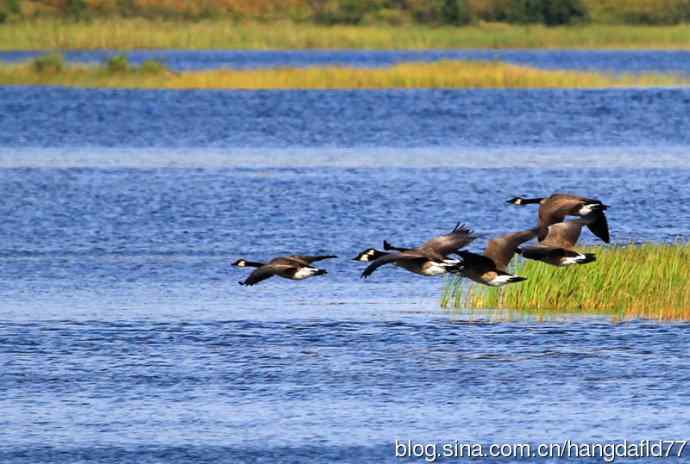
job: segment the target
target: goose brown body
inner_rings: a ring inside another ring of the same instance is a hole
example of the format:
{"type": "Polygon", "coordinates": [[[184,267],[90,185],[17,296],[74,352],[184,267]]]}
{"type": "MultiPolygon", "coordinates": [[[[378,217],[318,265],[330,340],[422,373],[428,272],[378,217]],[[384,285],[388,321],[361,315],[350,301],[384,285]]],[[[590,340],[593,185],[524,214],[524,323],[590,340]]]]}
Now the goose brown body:
{"type": "Polygon", "coordinates": [[[523,247],[520,251],[524,258],[541,261],[554,266],[567,266],[575,264],[585,264],[596,260],[595,255],[590,253],[581,253],[575,250],[574,248],[580,236],[582,228],[590,222],[597,219],[590,216],[571,221],[557,223],[549,226],[547,235],[543,241],[537,246],[523,247]]]}
{"type": "Polygon", "coordinates": [[[491,286],[500,286],[525,280],[526,278],[513,275],[507,272],[508,265],[517,251],[520,245],[536,237],[538,233],[538,228],[511,233],[495,238],[488,242],[483,255],[466,251],[462,251],[458,254],[463,258],[462,275],[478,283],[491,286]]]}

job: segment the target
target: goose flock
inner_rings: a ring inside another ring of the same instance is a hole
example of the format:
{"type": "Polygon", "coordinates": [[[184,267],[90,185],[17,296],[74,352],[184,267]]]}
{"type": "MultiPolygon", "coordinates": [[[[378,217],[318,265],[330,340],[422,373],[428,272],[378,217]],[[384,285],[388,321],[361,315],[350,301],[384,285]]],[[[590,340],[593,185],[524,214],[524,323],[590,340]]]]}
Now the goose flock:
{"type": "MultiPolygon", "coordinates": [[[[555,193],[547,197],[529,198],[515,197],[507,202],[519,206],[538,204],[538,224],[533,228],[504,235],[490,240],[482,254],[472,252],[463,249],[478,237],[464,225],[458,224],[450,233],[433,238],[415,248],[396,247],[384,239],[382,251],[371,247],[359,253],[353,260],[370,263],[362,273],[361,278],[367,278],[379,268],[388,264],[392,264],[411,272],[425,276],[437,276],[451,273],[484,285],[497,287],[526,280],[526,278],[508,273],[508,266],[514,255],[519,253],[524,259],[536,260],[554,266],[582,265],[596,260],[595,254],[578,252],[575,247],[584,226],[605,243],[610,241],[608,222],[605,213],[607,206],[597,199],[564,193],[555,193]],[[538,244],[521,246],[536,238],[538,244]],[[570,216],[576,219],[565,220],[570,216]]],[[[256,268],[240,285],[252,286],[273,276],[294,280],[302,280],[315,276],[328,274],[326,270],[313,266],[314,262],[337,257],[332,255],[312,256],[293,255],[275,258],[265,263],[239,259],[233,263],[234,266],[256,268]]]]}

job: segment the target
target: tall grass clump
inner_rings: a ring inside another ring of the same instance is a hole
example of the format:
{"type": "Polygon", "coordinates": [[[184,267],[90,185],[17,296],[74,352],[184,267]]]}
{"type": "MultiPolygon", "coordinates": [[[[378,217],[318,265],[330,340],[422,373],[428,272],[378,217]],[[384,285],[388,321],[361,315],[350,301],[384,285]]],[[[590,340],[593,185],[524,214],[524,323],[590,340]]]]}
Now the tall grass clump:
{"type": "Polygon", "coordinates": [[[590,18],[589,11],[585,3],[580,0],[513,0],[504,2],[494,1],[492,6],[485,7],[485,18],[510,23],[527,24],[543,24],[551,26],[574,24],[588,22],[590,18]]]}
{"type": "Polygon", "coordinates": [[[116,55],[107,60],[105,66],[107,71],[111,73],[127,73],[130,69],[129,60],[126,55],[116,55]]]}
{"type": "Polygon", "coordinates": [[[38,74],[54,74],[61,73],[65,68],[65,61],[63,55],[55,53],[39,56],[31,61],[31,69],[38,74]]]}
{"type": "Polygon", "coordinates": [[[598,259],[590,264],[575,267],[559,268],[534,261],[520,259],[514,271],[519,275],[527,277],[527,281],[502,288],[492,288],[464,283],[458,280],[450,282],[442,299],[443,306],[472,309],[502,309],[538,313],[554,312],[616,315],[622,318],[646,318],[668,320],[690,320],[690,243],[668,245],[656,244],[630,245],[610,248],[594,247],[586,251],[596,253],[598,259]]]}
{"type": "Polygon", "coordinates": [[[166,73],[169,71],[165,64],[164,64],[159,61],[151,59],[148,59],[143,62],[138,69],[141,73],[145,74],[154,75],[158,75],[166,73]]]}

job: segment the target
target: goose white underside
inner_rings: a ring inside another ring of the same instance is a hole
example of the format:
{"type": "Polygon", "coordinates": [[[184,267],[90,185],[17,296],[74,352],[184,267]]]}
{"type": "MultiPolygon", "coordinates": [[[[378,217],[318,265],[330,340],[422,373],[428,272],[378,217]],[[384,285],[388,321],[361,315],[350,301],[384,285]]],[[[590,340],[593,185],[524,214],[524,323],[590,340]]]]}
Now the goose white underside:
{"type": "Polygon", "coordinates": [[[433,263],[433,264],[425,268],[424,273],[424,275],[433,276],[443,275],[444,274],[448,272],[447,267],[450,267],[440,263],[433,263]]]}
{"type": "Polygon", "coordinates": [[[456,266],[462,262],[459,260],[451,259],[447,259],[442,262],[434,262],[429,266],[425,270],[424,274],[430,276],[436,276],[445,274],[449,272],[448,268],[456,266]]]}
{"type": "Polygon", "coordinates": [[[508,274],[506,275],[499,275],[492,280],[486,283],[491,286],[498,287],[499,287],[507,284],[512,282],[517,276],[516,276],[508,274]]]}
{"type": "Polygon", "coordinates": [[[294,280],[303,280],[312,276],[316,275],[319,270],[320,269],[309,267],[302,267],[304,268],[300,268],[297,272],[296,271],[292,278],[294,280]]]}
{"type": "Polygon", "coordinates": [[[561,266],[569,266],[577,264],[586,260],[586,256],[582,254],[578,254],[577,256],[571,257],[566,257],[561,260],[561,266]]]}
{"type": "Polygon", "coordinates": [[[404,265],[400,263],[393,263],[399,267],[402,267],[410,271],[421,275],[434,277],[446,274],[449,272],[448,268],[452,268],[461,264],[461,260],[451,259],[447,259],[441,262],[432,262],[428,265],[422,266],[421,271],[419,268],[415,269],[404,265]]]}

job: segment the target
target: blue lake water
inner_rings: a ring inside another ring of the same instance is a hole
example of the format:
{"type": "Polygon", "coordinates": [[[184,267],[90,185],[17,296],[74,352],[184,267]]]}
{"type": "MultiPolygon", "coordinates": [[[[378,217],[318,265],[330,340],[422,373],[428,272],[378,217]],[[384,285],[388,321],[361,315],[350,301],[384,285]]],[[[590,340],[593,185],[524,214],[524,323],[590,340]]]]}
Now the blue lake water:
{"type": "Polygon", "coordinates": [[[490,312],[443,311],[438,304],[445,281],[420,277],[395,269],[382,269],[364,283],[359,278],[362,267],[348,258],[384,239],[412,245],[465,221],[480,234],[475,250],[496,234],[532,226],[537,211],[504,204],[514,194],[537,195],[562,190],[595,195],[608,203],[613,243],[690,240],[690,91],[675,89],[588,91],[291,91],[240,92],[85,90],[49,88],[0,88],[0,411],[0,463],[396,462],[394,440],[478,442],[482,443],[686,439],[689,434],[690,324],[557,315],[543,321],[490,312]],[[250,289],[236,285],[247,273],[229,266],[239,256],[258,260],[291,252],[337,254],[340,259],[322,262],[330,274],[299,283],[274,278],[250,289]]]}
{"type": "MultiPolygon", "coordinates": [[[[422,62],[444,60],[467,60],[500,61],[549,69],[564,69],[626,73],[656,72],[690,74],[690,50],[625,50],[469,50],[429,50],[415,51],[409,50],[393,51],[349,50],[269,51],[222,50],[193,51],[177,50],[139,50],[126,52],[132,64],[139,64],[148,59],[160,60],[174,70],[194,70],[226,67],[239,69],[288,66],[295,67],[334,65],[343,65],[359,67],[381,67],[407,62],[422,62]]],[[[108,50],[68,51],[64,54],[68,60],[76,62],[101,63],[122,52],[108,50]]],[[[0,60],[11,61],[24,61],[46,53],[42,51],[0,51],[0,60]]]]}

